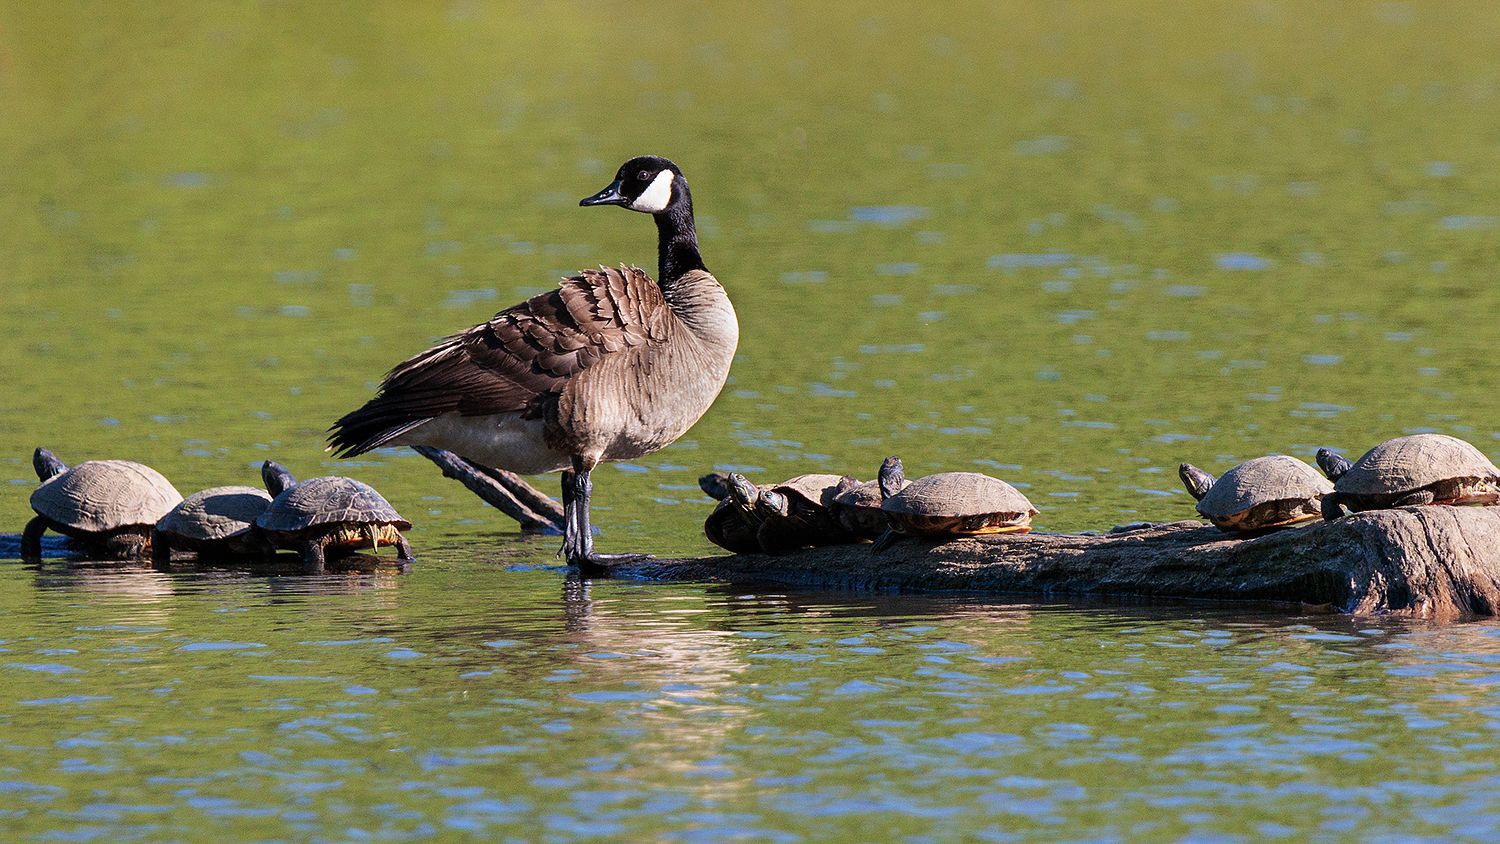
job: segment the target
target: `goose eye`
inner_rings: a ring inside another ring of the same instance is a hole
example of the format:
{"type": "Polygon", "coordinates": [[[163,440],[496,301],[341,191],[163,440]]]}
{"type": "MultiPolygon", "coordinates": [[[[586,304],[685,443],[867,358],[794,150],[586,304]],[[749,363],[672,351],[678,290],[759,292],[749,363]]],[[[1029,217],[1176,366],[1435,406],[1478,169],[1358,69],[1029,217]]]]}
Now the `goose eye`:
{"type": "Polygon", "coordinates": [[[650,180],[650,172],[645,170],[641,170],[637,175],[638,180],[645,182],[650,180]]]}

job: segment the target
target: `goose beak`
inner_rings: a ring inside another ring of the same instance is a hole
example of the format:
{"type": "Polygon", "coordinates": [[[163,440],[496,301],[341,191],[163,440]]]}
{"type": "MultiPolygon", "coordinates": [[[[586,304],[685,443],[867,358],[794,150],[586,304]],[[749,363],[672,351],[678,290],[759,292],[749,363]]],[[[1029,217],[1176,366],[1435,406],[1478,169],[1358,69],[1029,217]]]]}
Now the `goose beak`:
{"type": "Polygon", "coordinates": [[[621,182],[617,179],[604,189],[593,195],[580,200],[579,205],[585,207],[603,205],[624,205],[628,202],[620,192],[621,182]]]}

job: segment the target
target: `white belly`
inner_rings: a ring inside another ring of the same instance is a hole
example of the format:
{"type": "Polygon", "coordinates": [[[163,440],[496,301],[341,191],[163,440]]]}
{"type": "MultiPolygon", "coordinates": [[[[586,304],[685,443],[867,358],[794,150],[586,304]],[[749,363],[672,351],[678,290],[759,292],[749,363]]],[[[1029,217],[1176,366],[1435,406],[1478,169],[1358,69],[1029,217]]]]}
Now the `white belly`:
{"type": "Polygon", "coordinates": [[[544,422],[539,419],[522,419],[519,412],[482,416],[462,416],[456,413],[449,413],[432,419],[393,441],[394,445],[427,446],[445,449],[479,464],[523,474],[536,474],[561,470],[570,467],[570,456],[547,446],[543,436],[544,422]]]}

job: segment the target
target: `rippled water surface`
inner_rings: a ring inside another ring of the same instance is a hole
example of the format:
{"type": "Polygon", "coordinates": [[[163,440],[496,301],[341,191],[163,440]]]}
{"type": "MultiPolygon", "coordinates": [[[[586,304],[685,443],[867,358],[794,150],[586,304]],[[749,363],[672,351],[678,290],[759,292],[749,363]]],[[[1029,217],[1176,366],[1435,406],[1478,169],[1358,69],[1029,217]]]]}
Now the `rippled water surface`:
{"type": "Polygon", "coordinates": [[[743,335],[730,386],[691,434],[665,452],[597,473],[601,550],[705,553],[700,472],[734,466],[766,481],[814,470],[870,474],[885,454],[901,453],[913,473],[973,467],[1021,485],[1056,531],[1191,514],[1173,470],[1184,459],[1215,472],[1260,453],[1363,448],[1397,433],[1443,430],[1499,453],[1500,401],[1490,377],[1496,345],[1500,14],[1483,2],[1162,3],[960,5],[928,16],[885,2],[724,9],[656,3],[286,5],[0,3],[0,530],[17,531],[29,516],[30,449],[45,443],[67,460],[124,456],[152,463],[184,490],[255,481],[258,462],[272,456],[303,476],[340,470],[377,485],[416,526],[417,568],[314,579],[0,562],[0,833],[25,840],[317,840],[465,837],[686,839],[1251,837],[1496,838],[1493,626],[1435,628],[1196,606],[1049,605],[610,582],[578,590],[555,568],[555,539],[525,539],[421,458],[398,450],[336,464],[319,447],[327,423],[365,399],[388,365],[585,265],[656,262],[650,222],[619,210],[576,208],[630,154],[671,155],[693,183],[705,258],[736,301],[743,335]]]}
{"type": "Polygon", "coordinates": [[[1496,627],[1442,629],[1184,607],[1155,609],[607,583],[586,587],[503,556],[458,549],[436,553],[418,575],[271,579],[48,567],[5,570],[0,825],[45,840],[159,840],[207,835],[303,840],[418,839],[468,832],[557,841],[592,835],[632,840],[960,837],[976,839],[1346,835],[1491,840],[1500,832],[1496,627]]]}

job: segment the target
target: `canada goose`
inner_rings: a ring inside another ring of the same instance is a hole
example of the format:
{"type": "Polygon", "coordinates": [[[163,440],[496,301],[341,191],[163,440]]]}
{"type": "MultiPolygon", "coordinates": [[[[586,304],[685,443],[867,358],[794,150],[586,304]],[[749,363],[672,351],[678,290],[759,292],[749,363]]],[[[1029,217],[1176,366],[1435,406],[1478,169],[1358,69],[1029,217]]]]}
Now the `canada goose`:
{"type": "Polygon", "coordinates": [[[738,340],[737,316],[723,288],[704,265],[698,247],[689,187],[677,165],[664,158],[642,155],[624,163],[609,186],[580,202],[580,206],[617,205],[654,216],[659,234],[659,283],[637,267],[591,269],[562,281],[560,287],[503,310],[487,322],[447,338],[389,371],[375,397],[331,426],[328,449],[346,458],[391,444],[444,448],[478,463],[525,474],[563,470],[564,540],[562,552],[571,566],[598,571],[607,561],[641,555],[596,555],[589,522],[592,469],[602,461],[631,459],[655,452],[676,440],[705,413],[725,383],[738,340]]]}

